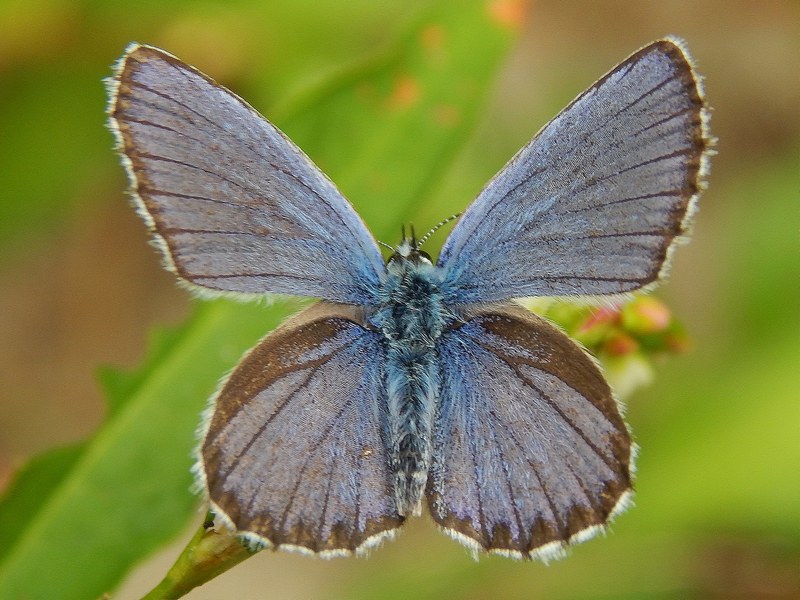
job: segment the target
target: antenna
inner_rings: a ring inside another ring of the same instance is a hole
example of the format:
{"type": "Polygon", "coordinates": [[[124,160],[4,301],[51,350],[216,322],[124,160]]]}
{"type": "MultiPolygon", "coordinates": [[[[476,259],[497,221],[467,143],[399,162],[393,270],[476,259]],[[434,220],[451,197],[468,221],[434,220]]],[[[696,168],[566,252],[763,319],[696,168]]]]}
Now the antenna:
{"type": "Polygon", "coordinates": [[[418,244],[415,244],[415,248],[419,248],[439,229],[448,223],[460,217],[462,213],[457,213],[443,220],[437,224],[423,236],[420,240],[418,244]]]}

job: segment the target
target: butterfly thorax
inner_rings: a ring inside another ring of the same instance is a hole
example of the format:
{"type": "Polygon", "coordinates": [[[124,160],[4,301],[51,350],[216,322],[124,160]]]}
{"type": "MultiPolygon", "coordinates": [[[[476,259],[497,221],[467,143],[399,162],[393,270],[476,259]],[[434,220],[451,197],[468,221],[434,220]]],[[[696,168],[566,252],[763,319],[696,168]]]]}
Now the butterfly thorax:
{"type": "Polygon", "coordinates": [[[388,261],[386,275],[382,288],[382,304],[372,320],[384,333],[387,356],[385,375],[389,415],[389,459],[398,511],[402,515],[418,514],[427,479],[431,453],[433,417],[439,393],[439,374],[436,343],[448,320],[439,287],[440,269],[432,264],[429,256],[405,240],[388,261]]]}

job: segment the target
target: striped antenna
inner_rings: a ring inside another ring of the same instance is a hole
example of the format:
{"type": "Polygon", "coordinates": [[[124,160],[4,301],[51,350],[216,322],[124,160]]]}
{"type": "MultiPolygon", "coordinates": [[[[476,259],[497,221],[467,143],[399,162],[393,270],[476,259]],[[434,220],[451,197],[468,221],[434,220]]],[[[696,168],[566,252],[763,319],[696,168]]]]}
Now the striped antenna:
{"type": "Polygon", "coordinates": [[[431,229],[421,238],[416,246],[416,249],[420,247],[439,229],[443,226],[452,221],[460,217],[462,213],[457,213],[443,220],[437,224],[431,229]]]}

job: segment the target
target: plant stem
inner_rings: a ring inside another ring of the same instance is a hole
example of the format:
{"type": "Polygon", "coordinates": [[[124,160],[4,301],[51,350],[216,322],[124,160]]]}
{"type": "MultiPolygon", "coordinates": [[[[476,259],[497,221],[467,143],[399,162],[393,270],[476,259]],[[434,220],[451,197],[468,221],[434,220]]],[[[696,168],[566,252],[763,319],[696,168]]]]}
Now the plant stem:
{"type": "Polygon", "coordinates": [[[162,581],[152,590],[141,599],[144,600],[174,600],[182,597],[196,587],[205,583],[249,557],[253,554],[239,540],[236,536],[224,531],[219,532],[214,529],[212,516],[210,512],[205,521],[192,538],[162,581]]]}

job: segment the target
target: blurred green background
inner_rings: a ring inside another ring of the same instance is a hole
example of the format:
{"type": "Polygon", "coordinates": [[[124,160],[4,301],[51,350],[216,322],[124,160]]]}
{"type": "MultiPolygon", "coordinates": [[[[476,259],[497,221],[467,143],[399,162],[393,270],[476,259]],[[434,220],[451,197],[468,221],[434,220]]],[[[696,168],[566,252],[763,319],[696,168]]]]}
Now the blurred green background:
{"type": "MultiPolygon", "coordinates": [[[[397,47],[448,45],[432,29],[418,42],[403,39],[432,3],[420,1],[118,2],[51,0],[0,2],[0,478],[3,487],[27,457],[87,438],[102,424],[108,411],[95,375],[102,363],[134,368],[145,360],[148,331],[158,325],[184,323],[193,308],[188,297],[161,267],[123,193],[126,183],[104,124],[105,94],[101,81],[130,40],[160,45],[238,92],[295,138],[336,179],[379,238],[394,244],[401,219],[411,212],[419,231],[463,208],[486,181],[547,120],[608,69],[645,43],[669,33],[685,37],[704,77],[720,154],[713,159],[709,189],[701,200],[691,243],[677,252],[669,283],[657,292],[685,324],[693,341],[691,352],[657,366],[655,384],[628,399],[628,418],[641,449],[635,507],[616,521],[609,535],[574,548],[567,559],[545,566],[488,556],[475,563],[460,546],[438,533],[427,518],[410,521],[404,534],[366,559],[323,561],[265,551],[191,594],[193,600],[208,598],[800,598],[800,68],[800,4],[795,1],[519,2],[508,0],[439,3],[442,14],[483,10],[499,29],[489,44],[476,24],[474,49],[498,60],[469,57],[469,44],[459,50],[490,76],[481,90],[453,88],[452,94],[474,97],[475,112],[464,114],[442,104],[436,114],[443,123],[465,119],[469,124],[434,157],[406,143],[382,179],[349,157],[350,146],[368,155],[393,157],[390,141],[407,139],[414,120],[365,149],[358,122],[369,135],[371,113],[342,115],[337,129],[333,101],[315,122],[315,100],[393,58],[397,47]],[[406,205],[385,207],[384,186],[402,186],[406,172],[441,175],[441,182],[411,181],[406,205]],[[429,171],[433,159],[447,162],[447,169],[429,171]]],[[[114,598],[136,598],[158,582],[198,523],[187,515],[173,526],[182,535],[131,572],[114,598]]],[[[392,88],[399,104],[416,99],[413,84],[392,88]]],[[[90,526],[75,531],[75,548],[96,534],[90,526]]],[[[285,307],[263,319],[263,331],[289,309],[285,307]]],[[[137,520],[147,523],[154,506],[142,506],[137,520]]],[[[98,509],[94,516],[101,525],[109,514],[98,509]]],[[[132,475],[146,481],[148,466],[132,475]]]]}

